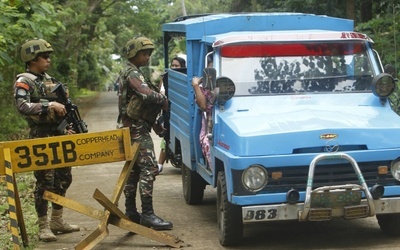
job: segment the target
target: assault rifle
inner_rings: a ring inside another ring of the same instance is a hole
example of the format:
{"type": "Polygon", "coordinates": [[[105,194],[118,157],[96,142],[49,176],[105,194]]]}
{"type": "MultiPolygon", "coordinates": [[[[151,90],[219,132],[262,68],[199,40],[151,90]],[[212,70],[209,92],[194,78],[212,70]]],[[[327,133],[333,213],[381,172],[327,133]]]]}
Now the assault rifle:
{"type": "Polygon", "coordinates": [[[56,101],[63,104],[65,106],[67,113],[59,124],[57,128],[58,131],[62,134],[63,134],[65,130],[68,126],[72,126],[72,129],[77,133],[86,133],[88,132],[87,125],[81,118],[78,108],[75,104],[74,105],[69,97],[68,99],[64,86],[60,83],[58,83],[54,89],[53,88],[52,93],[56,95],[57,97],[56,101]]]}

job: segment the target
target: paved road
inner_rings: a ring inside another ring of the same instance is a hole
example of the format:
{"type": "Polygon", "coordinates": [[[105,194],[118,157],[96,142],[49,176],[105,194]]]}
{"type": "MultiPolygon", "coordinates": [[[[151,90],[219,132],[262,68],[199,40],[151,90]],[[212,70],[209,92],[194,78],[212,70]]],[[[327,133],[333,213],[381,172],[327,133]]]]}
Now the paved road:
{"type": "MultiPolygon", "coordinates": [[[[375,217],[364,220],[347,221],[339,219],[330,222],[318,223],[303,223],[293,222],[246,226],[243,243],[240,247],[232,248],[224,248],[219,245],[216,218],[216,193],[214,189],[207,187],[203,204],[198,206],[187,206],[182,196],[181,175],[180,170],[167,165],[162,174],[158,177],[155,186],[154,197],[156,214],[165,219],[171,220],[174,224],[174,229],[167,232],[184,241],[183,249],[193,250],[204,249],[322,249],[400,249],[400,240],[384,236],[380,230],[375,217]]],[[[114,186],[122,168],[123,162],[112,163],[78,167],[73,169],[74,180],[66,197],[101,210],[102,206],[92,198],[93,192],[97,188],[107,196],[111,196],[114,186]]],[[[115,122],[117,114],[117,97],[115,92],[103,92],[93,108],[82,116],[88,124],[90,132],[102,131],[115,129],[115,122]]],[[[72,248],[98,227],[98,221],[66,208],[65,217],[68,222],[80,225],[82,231],[69,234],[59,235],[58,241],[49,243],[41,242],[36,249],[41,250],[68,250],[72,248]]],[[[122,249],[171,249],[161,244],[138,235],[133,235],[112,225],[108,225],[109,235],[94,248],[95,250],[122,249]]],[[[156,152],[158,156],[160,139],[154,135],[156,152]]],[[[124,212],[124,198],[122,194],[119,206],[124,212]]]]}

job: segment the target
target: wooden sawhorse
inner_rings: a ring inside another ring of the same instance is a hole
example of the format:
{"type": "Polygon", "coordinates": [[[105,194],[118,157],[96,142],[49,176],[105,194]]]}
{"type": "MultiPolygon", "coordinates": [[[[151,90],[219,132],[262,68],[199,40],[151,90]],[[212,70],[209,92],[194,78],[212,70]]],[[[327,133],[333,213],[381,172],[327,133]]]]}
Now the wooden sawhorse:
{"type": "Polygon", "coordinates": [[[74,249],[91,249],[108,235],[108,223],[175,248],[181,247],[182,241],[175,237],[165,233],[159,232],[132,222],[116,205],[120,197],[127,179],[139,152],[139,144],[131,145],[130,140],[129,128],[117,130],[43,138],[6,142],[0,142],[0,162],[4,162],[4,167],[0,166],[0,175],[6,175],[7,186],[9,195],[10,217],[13,241],[15,250],[19,249],[18,226],[25,246],[28,244],[27,236],[15,178],[15,173],[34,171],[39,170],[61,168],[67,166],[81,166],[100,163],[113,162],[126,160],[114,190],[110,200],[96,188],[93,196],[106,210],[101,211],[50,192],[44,192],[44,199],[61,205],[101,221],[99,227],[78,244],[74,249]]]}
{"type": "Polygon", "coordinates": [[[109,199],[100,191],[96,189],[92,197],[105,208],[104,212],[88,206],[83,205],[77,202],[55,194],[47,191],[44,194],[44,199],[48,200],[93,218],[101,221],[97,229],[90,234],[75,247],[76,250],[91,249],[108,235],[109,232],[107,226],[111,224],[126,230],[148,238],[165,244],[172,247],[177,248],[181,248],[181,241],[174,237],[165,233],[159,232],[132,222],[129,219],[115,204],[117,204],[123,190],[125,184],[139,152],[138,144],[134,144],[134,152],[136,152],[133,159],[126,162],[122,170],[114,190],[111,199],[109,199]]]}

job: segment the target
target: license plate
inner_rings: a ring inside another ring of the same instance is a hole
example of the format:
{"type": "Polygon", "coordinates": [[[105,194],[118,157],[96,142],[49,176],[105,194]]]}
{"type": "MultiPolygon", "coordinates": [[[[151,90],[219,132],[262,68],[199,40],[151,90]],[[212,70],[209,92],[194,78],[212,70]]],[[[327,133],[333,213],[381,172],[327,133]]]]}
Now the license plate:
{"type": "Polygon", "coordinates": [[[361,197],[362,195],[360,190],[337,190],[333,191],[326,191],[314,193],[311,194],[311,208],[332,208],[348,206],[359,205],[361,202],[361,197]]]}

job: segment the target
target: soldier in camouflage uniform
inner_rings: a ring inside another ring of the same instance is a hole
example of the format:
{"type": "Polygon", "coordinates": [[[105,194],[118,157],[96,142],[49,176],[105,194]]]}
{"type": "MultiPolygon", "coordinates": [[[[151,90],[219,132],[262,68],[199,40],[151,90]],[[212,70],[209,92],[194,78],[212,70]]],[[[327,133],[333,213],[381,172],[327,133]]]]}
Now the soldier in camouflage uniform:
{"type": "Polygon", "coordinates": [[[148,39],[144,37],[135,37],[127,42],[124,48],[124,54],[128,60],[127,67],[120,72],[119,79],[119,107],[120,111],[119,122],[124,127],[130,127],[131,142],[140,142],[140,152],[124,188],[126,213],[131,221],[156,230],[164,230],[171,229],[173,226],[171,222],[166,221],[155,215],[153,207],[153,184],[158,173],[158,169],[154,151],[154,145],[150,133],[152,128],[156,133],[160,133],[162,129],[156,125],[156,117],[163,110],[168,110],[168,101],[165,95],[161,94],[158,87],[154,85],[146,78],[139,68],[148,65],[151,54],[154,49],[153,43],[148,39]],[[141,215],[137,210],[136,203],[136,195],[138,186],[142,205],[142,211],[141,215]]]}
{"type": "MultiPolygon", "coordinates": [[[[57,125],[61,118],[65,116],[66,110],[64,105],[55,101],[56,97],[50,91],[56,84],[55,80],[46,73],[50,66],[50,54],[54,51],[49,43],[42,39],[33,39],[24,43],[20,48],[21,58],[26,67],[26,72],[17,75],[14,87],[14,93],[16,100],[16,106],[19,112],[24,115],[30,128],[30,138],[48,137],[63,134],[72,134],[72,130],[61,132],[57,131],[57,125]]],[[[80,230],[78,226],[66,224],[62,218],[63,207],[52,202],[52,211],[50,223],[47,216],[48,208],[48,201],[42,198],[45,190],[64,196],[72,181],[71,168],[67,167],[48,170],[35,171],[36,185],[34,192],[35,202],[35,208],[38,216],[39,230],[39,239],[45,241],[53,241],[57,240],[55,233],[67,233],[80,230]]]]}

